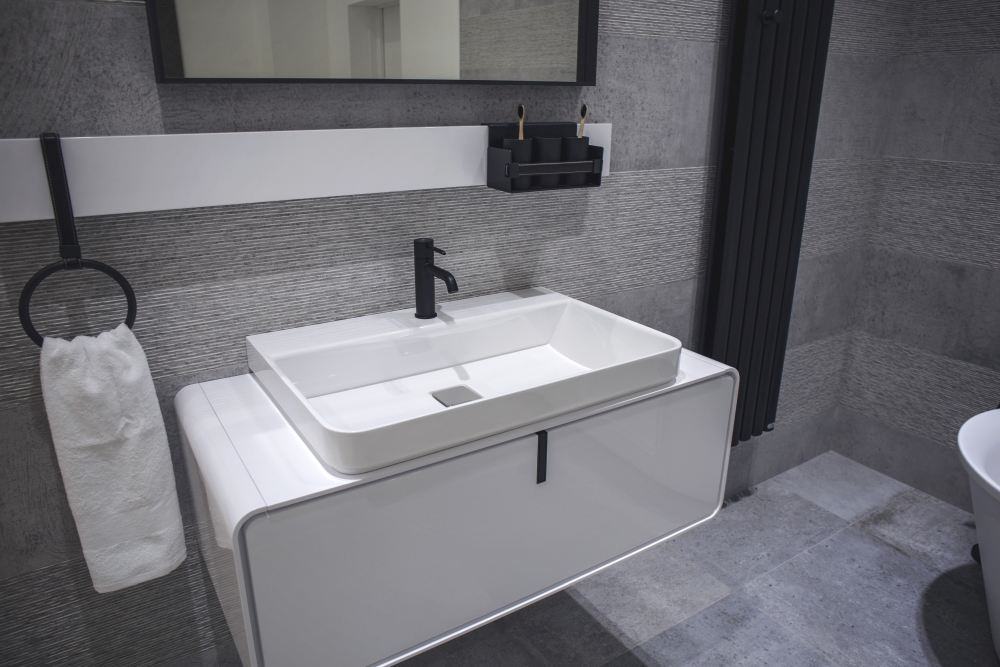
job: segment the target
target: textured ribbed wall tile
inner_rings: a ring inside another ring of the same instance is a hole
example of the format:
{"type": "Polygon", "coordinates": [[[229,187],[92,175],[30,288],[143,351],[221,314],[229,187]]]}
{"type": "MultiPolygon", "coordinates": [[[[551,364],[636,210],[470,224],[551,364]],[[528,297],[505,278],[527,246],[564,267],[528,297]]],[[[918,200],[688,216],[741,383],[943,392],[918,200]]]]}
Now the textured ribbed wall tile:
{"type": "Polygon", "coordinates": [[[86,565],[82,558],[36,570],[0,583],[0,663],[7,667],[33,667],[39,665],[123,667],[159,664],[227,642],[230,635],[197,546],[195,531],[192,526],[187,532],[188,558],[175,570],[164,577],[112,593],[100,594],[94,591],[86,565]]]}
{"type": "MultiPolygon", "coordinates": [[[[84,256],[103,261],[119,269],[133,284],[138,298],[137,336],[144,347],[155,379],[245,363],[245,335],[412,306],[412,238],[429,235],[450,253],[440,263],[455,274],[461,288],[458,298],[541,285],[577,297],[591,297],[698,276],[704,264],[711,169],[698,168],[613,174],[600,189],[511,195],[480,188],[411,192],[80,219],[78,225],[84,256]]],[[[0,308],[0,402],[20,401],[38,393],[38,350],[20,330],[16,309],[20,288],[34,271],[52,261],[57,241],[51,222],[0,225],[0,275],[5,293],[0,308]]],[[[96,272],[63,272],[31,302],[37,329],[50,334],[91,333],[113,325],[124,316],[124,300],[113,283],[96,272]]]]}
{"type": "Polygon", "coordinates": [[[803,257],[810,257],[852,248],[862,248],[865,244],[868,230],[875,219],[880,199],[882,162],[877,159],[845,159],[841,160],[817,160],[813,166],[803,233],[801,253],[803,257]]]}
{"type": "Polygon", "coordinates": [[[909,38],[913,2],[909,0],[837,0],[834,6],[834,14],[830,42],[830,53],[875,53],[889,55],[897,55],[909,38]]]}
{"type": "Polygon", "coordinates": [[[0,582],[31,570],[61,562],[80,556],[81,552],[73,518],[66,498],[42,400],[34,400],[12,409],[0,409],[0,507],[3,513],[0,528],[0,582]]]}
{"type": "Polygon", "coordinates": [[[996,269],[1000,268],[1000,165],[989,165],[886,158],[883,179],[883,194],[878,223],[873,230],[871,241],[874,246],[902,251],[936,259],[942,259],[996,269]]]}
{"type": "Polygon", "coordinates": [[[813,416],[837,406],[840,398],[844,364],[851,338],[850,332],[809,343],[787,350],[781,383],[776,425],[787,425],[813,416]]]}
{"type": "Polygon", "coordinates": [[[931,2],[905,2],[905,12],[911,15],[911,33],[903,49],[904,54],[932,54],[987,53],[1000,51],[1000,4],[993,0],[952,0],[945,5],[931,2]]]}
{"type": "Polygon", "coordinates": [[[730,3],[725,0],[710,0],[703,2],[684,2],[680,0],[605,0],[600,7],[600,22],[599,29],[601,35],[618,35],[653,38],[671,38],[696,41],[723,41],[727,38],[730,3]]]}
{"type": "Polygon", "coordinates": [[[1000,394],[1000,373],[983,367],[951,359],[906,345],[860,332],[854,335],[846,367],[841,405],[897,429],[954,448],[958,430],[967,419],[981,412],[995,408],[1000,394]]]}
{"type": "Polygon", "coordinates": [[[838,0],[835,9],[830,48],[833,53],[877,53],[886,55],[981,53],[1000,51],[1000,5],[994,0],[958,0],[945,4],[907,0],[838,0]]]}

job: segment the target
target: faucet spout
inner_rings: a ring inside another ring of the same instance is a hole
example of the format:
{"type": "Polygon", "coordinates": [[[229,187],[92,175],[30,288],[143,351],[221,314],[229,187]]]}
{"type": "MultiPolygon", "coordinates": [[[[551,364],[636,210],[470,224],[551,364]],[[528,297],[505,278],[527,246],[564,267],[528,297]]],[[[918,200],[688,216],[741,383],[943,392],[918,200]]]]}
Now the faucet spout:
{"type": "Polygon", "coordinates": [[[435,265],[429,264],[424,266],[424,270],[433,276],[444,281],[446,285],[449,294],[458,292],[459,288],[455,277],[449,272],[435,265]]]}
{"type": "Polygon", "coordinates": [[[455,277],[451,273],[434,265],[434,259],[435,253],[445,255],[444,251],[434,246],[433,239],[427,238],[414,239],[415,296],[416,302],[415,317],[419,319],[431,319],[437,317],[435,299],[435,278],[440,279],[446,284],[449,293],[454,293],[460,291],[455,277]]]}

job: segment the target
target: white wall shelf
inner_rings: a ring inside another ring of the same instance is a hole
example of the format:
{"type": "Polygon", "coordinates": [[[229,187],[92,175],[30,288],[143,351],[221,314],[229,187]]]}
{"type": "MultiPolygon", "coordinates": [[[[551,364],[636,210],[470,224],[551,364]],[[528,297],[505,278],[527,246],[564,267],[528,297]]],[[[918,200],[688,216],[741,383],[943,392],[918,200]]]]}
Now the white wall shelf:
{"type": "MultiPolygon", "coordinates": [[[[75,215],[79,217],[403,191],[486,185],[487,126],[442,127],[390,128],[63,138],[62,145],[75,215]]],[[[38,139],[0,139],[0,223],[52,219],[53,213],[38,139]]],[[[604,175],[609,173],[611,124],[588,124],[584,131],[594,145],[605,146],[604,175]]]]}

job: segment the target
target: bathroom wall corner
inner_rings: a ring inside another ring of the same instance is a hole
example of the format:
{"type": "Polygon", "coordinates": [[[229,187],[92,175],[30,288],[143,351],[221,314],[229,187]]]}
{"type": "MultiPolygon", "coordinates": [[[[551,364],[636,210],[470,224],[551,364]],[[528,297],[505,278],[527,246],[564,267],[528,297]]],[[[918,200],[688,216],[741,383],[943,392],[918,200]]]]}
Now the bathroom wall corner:
{"type": "Polygon", "coordinates": [[[740,443],[731,450],[725,497],[732,498],[779,474],[826,452],[831,450],[831,437],[837,433],[838,407],[833,407],[797,422],[777,424],[773,431],[740,443]]]}
{"type": "Polygon", "coordinates": [[[968,475],[962,466],[957,448],[944,446],[929,439],[905,432],[849,408],[842,408],[830,434],[831,449],[862,464],[967,511],[972,512],[968,475]]]}

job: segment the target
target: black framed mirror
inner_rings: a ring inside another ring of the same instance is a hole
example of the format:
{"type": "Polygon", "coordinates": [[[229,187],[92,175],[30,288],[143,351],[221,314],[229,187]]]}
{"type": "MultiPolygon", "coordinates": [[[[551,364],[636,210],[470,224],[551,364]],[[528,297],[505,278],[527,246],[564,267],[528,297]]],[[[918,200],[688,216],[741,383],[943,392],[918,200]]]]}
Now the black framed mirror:
{"type": "Polygon", "coordinates": [[[597,52],[599,0],[146,0],[157,83],[307,82],[595,85],[597,52]]]}

